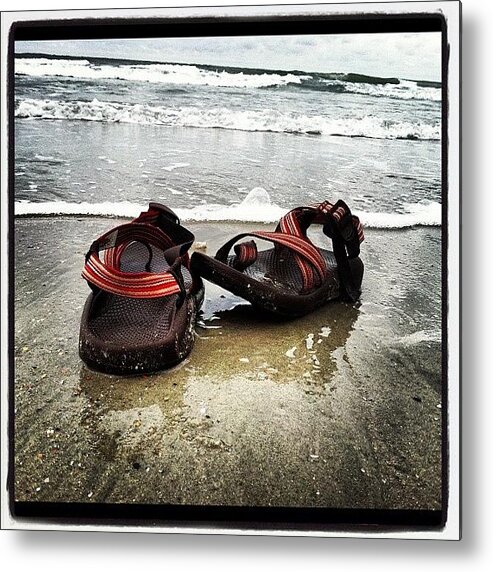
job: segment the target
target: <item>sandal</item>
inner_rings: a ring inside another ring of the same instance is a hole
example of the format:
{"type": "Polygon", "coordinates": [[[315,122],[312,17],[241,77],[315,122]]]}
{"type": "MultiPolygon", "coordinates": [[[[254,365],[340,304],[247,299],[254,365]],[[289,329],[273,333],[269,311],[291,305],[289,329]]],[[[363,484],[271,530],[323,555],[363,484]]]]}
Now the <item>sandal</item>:
{"type": "Polygon", "coordinates": [[[200,277],[191,277],[188,251],[194,240],[194,235],[180,224],[178,217],[168,208],[157,203],[149,203],[149,209],[131,222],[114,228],[94,241],[87,254],[82,276],[88,283],[92,291],[87,300],[82,314],[79,341],[79,356],[89,367],[106,373],[119,374],[149,373],[174,366],[189,354],[194,344],[194,327],[197,311],[203,302],[204,290],[200,277]]]}
{"type": "Polygon", "coordinates": [[[347,205],[342,200],[333,205],[327,201],[317,205],[296,208],[287,213],[280,221],[275,232],[260,231],[240,234],[231,239],[219,249],[214,258],[195,251],[191,258],[191,271],[237,295],[249,301],[256,306],[279,315],[295,317],[307,314],[328,301],[338,298],[354,302],[360,297],[364,267],[359,255],[361,242],[365,239],[359,218],[352,215],[347,205]],[[306,231],[311,224],[323,225],[323,233],[332,240],[333,251],[316,247],[307,236],[306,231]],[[251,236],[274,243],[274,248],[259,251],[253,240],[235,245],[237,241],[246,236],[251,236]],[[228,255],[234,244],[235,255],[228,255]]]}

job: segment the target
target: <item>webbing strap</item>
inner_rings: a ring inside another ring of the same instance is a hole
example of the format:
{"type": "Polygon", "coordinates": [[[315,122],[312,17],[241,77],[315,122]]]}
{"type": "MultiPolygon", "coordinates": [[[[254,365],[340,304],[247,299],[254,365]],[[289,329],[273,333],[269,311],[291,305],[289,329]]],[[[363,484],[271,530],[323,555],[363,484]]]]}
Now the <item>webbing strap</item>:
{"type": "Polygon", "coordinates": [[[256,245],[254,240],[234,245],[234,250],[236,255],[233,261],[233,267],[240,271],[244,270],[249,266],[257,259],[258,253],[256,245]]]}
{"type": "Polygon", "coordinates": [[[323,224],[323,231],[332,241],[334,255],[336,259],[338,272],[343,296],[352,301],[356,301],[359,296],[359,289],[356,287],[349,260],[358,256],[360,252],[360,245],[364,238],[363,229],[359,218],[351,214],[349,207],[343,201],[339,200],[335,205],[328,203],[323,203],[317,206],[317,213],[315,216],[315,222],[319,224],[323,224]]]}
{"type": "Polygon", "coordinates": [[[169,273],[121,273],[107,266],[99,260],[96,254],[93,253],[89,258],[84,267],[82,275],[90,284],[102,290],[115,294],[128,297],[139,298],[154,298],[172,295],[182,291],[175,277],[169,273]]]}
{"type": "MultiPolygon", "coordinates": [[[[306,235],[306,228],[302,230],[300,216],[301,212],[300,209],[293,209],[280,219],[280,221],[276,229],[277,232],[281,232],[290,235],[296,236],[301,239],[312,245],[312,243],[306,235]]],[[[294,258],[302,275],[303,283],[303,290],[309,291],[315,286],[320,284],[315,275],[311,266],[306,264],[305,260],[294,252],[294,258]]]]}
{"type": "Polygon", "coordinates": [[[112,229],[93,242],[87,255],[82,274],[93,290],[102,290],[118,295],[135,298],[156,298],[184,292],[184,285],[180,269],[181,264],[189,265],[188,251],[194,239],[192,233],[180,226],[178,219],[170,209],[152,202],[149,209],[131,222],[112,229]],[[149,255],[145,272],[121,272],[120,267],[121,258],[126,248],[133,242],[140,242],[147,247],[149,255]],[[153,252],[151,246],[155,246],[162,251],[170,267],[166,272],[149,272],[153,252]],[[100,251],[104,251],[103,261],[100,258],[100,251]],[[177,240],[183,240],[182,244],[176,244],[177,240]],[[164,225],[168,232],[162,230],[164,225]]]}
{"type": "Polygon", "coordinates": [[[359,218],[352,214],[346,203],[339,199],[334,205],[325,200],[323,203],[312,205],[308,208],[315,209],[316,213],[313,223],[318,224],[326,224],[331,217],[335,220],[344,236],[345,242],[351,242],[352,240],[359,245],[364,241],[364,234],[362,225],[359,218]],[[357,243],[355,239],[357,237],[357,243]]]}
{"type": "Polygon", "coordinates": [[[164,253],[168,264],[172,265],[177,257],[182,257],[182,262],[186,268],[190,269],[190,261],[188,251],[192,245],[195,238],[193,234],[185,228],[181,226],[178,216],[168,207],[159,203],[150,202],[148,211],[143,212],[135,219],[131,222],[145,222],[157,226],[162,230],[166,229],[165,233],[170,239],[172,246],[166,249],[164,253]]]}
{"type": "MultiPolygon", "coordinates": [[[[322,224],[324,232],[331,239],[343,290],[350,299],[356,299],[357,294],[353,284],[352,276],[348,260],[359,255],[359,245],[364,239],[363,229],[358,217],[352,215],[348,206],[342,200],[334,204],[326,202],[293,209],[281,218],[275,232],[270,234],[276,237],[272,240],[277,248],[286,247],[291,249],[295,261],[301,273],[303,284],[302,292],[309,292],[324,280],[326,271],[325,261],[318,250],[307,236],[307,229],[312,224],[322,224]],[[292,248],[295,243],[297,248],[292,248]]],[[[233,261],[233,267],[242,270],[254,262],[258,258],[254,241],[250,243],[242,243],[235,246],[236,257],[233,261]]],[[[224,258],[224,246],[217,254],[224,258]]],[[[236,242],[244,234],[240,235],[227,244],[236,242]]],[[[267,234],[260,232],[252,235],[267,234]]],[[[230,251],[228,246],[226,254],[230,251]]]]}
{"type": "Polygon", "coordinates": [[[216,259],[225,263],[231,247],[240,239],[247,236],[252,236],[266,240],[278,245],[288,248],[298,255],[306,262],[306,266],[312,267],[319,282],[324,281],[326,274],[326,267],[325,260],[317,249],[312,245],[299,237],[278,232],[257,231],[257,232],[242,233],[236,236],[220,248],[216,254],[216,259]]]}

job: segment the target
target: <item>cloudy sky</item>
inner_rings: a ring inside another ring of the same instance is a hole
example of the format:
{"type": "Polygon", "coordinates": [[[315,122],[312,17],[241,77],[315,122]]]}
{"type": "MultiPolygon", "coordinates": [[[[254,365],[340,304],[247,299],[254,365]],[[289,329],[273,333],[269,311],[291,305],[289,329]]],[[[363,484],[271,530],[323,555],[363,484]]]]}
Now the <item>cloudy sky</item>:
{"type": "Polygon", "coordinates": [[[256,68],[329,72],[351,72],[376,76],[441,81],[441,42],[440,33],[396,33],[385,34],[318,35],[262,37],[183,38],[108,40],[86,40],[17,42],[16,52],[34,52],[61,55],[111,57],[180,63],[208,64],[256,68]]]}

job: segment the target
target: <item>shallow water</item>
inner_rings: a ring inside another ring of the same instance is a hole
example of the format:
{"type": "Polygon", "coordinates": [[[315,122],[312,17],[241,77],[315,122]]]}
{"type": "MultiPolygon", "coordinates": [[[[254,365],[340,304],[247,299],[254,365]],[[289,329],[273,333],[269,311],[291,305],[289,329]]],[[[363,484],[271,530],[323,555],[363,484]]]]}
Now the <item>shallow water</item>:
{"type": "MultiPolygon", "coordinates": [[[[149,200],[159,200],[187,213],[194,209],[192,218],[205,220],[219,209],[240,204],[252,189],[260,187],[267,191],[268,199],[262,203],[268,212],[271,204],[285,210],[299,204],[342,198],[374,226],[377,213],[400,214],[415,210],[436,212],[441,199],[440,89],[407,81],[377,85],[300,73],[293,74],[187,66],[129,65],[112,61],[17,59],[15,142],[16,160],[15,201],[46,203],[43,212],[61,212],[60,203],[79,204],[79,214],[96,212],[89,206],[104,203],[108,213],[123,202],[143,206],[149,200]]],[[[258,211],[229,214],[237,220],[273,222],[278,215],[263,218],[258,211]]],[[[439,225],[434,213],[426,218],[439,225]]]]}
{"type": "MultiPolygon", "coordinates": [[[[136,209],[153,199],[185,212],[185,219],[192,217],[190,211],[205,213],[201,218],[213,218],[218,209],[239,205],[253,188],[262,187],[269,194],[261,205],[269,209],[272,204],[286,210],[296,205],[343,198],[360,215],[365,225],[365,213],[371,223],[380,220],[374,213],[402,214],[408,211],[410,205],[422,204],[423,213],[435,211],[441,195],[439,172],[429,166],[438,164],[439,146],[436,142],[423,142],[311,137],[280,134],[129,125],[50,121],[42,122],[42,128],[19,120],[16,127],[16,200],[33,202],[108,203],[108,214],[122,202],[134,204],[136,209]]],[[[245,211],[228,216],[241,220],[264,220],[261,213],[245,211]]],[[[90,206],[85,206],[77,212],[91,212],[90,206]]],[[[280,217],[276,211],[274,217],[266,218],[270,222],[280,217]]],[[[48,206],[54,213],[57,205],[48,206]]]]}

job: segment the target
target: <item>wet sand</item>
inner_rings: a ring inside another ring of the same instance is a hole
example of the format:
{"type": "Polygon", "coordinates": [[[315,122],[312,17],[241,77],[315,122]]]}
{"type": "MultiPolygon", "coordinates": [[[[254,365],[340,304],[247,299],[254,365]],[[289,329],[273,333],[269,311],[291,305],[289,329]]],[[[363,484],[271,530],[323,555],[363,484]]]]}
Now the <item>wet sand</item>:
{"type": "MultiPolygon", "coordinates": [[[[364,289],[360,304],[331,303],[314,314],[294,321],[273,320],[259,315],[244,301],[206,282],[206,301],[197,328],[196,346],[188,359],[175,369],[154,375],[122,378],[89,371],[78,358],[79,318],[89,289],[80,276],[85,251],[94,238],[119,221],[101,218],[16,218],[15,229],[15,499],[21,501],[149,503],[356,508],[441,508],[441,456],[440,229],[419,228],[397,231],[367,231],[361,254],[365,263],[364,289]]],[[[198,223],[187,225],[213,254],[228,237],[259,225],[198,223]]]]}

